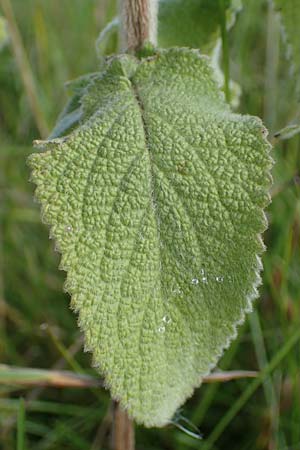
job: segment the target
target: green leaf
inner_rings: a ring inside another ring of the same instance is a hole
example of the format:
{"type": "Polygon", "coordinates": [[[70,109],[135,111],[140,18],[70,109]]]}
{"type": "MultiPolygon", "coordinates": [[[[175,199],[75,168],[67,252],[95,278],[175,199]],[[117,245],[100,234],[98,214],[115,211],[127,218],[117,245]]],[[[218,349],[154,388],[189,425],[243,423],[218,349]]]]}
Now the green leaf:
{"type": "Polygon", "coordinates": [[[275,8],[280,12],[282,21],[283,28],[285,39],[287,44],[288,54],[292,61],[293,67],[292,65],[293,71],[299,78],[300,66],[300,39],[299,34],[300,12],[300,0],[274,0],[275,8]]]}
{"type": "Polygon", "coordinates": [[[81,99],[85,91],[85,89],[97,74],[91,73],[80,77],[66,84],[67,89],[72,95],[70,99],[67,103],[65,107],[59,116],[55,125],[49,137],[51,139],[62,136],[70,132],[74,127],[78,125],[81,118],[82,113],[81,106],[81,99]]]}
{"type": "Polygon", "coordinates": [[[117,51],[117,46],[118,48],[117,42],[119,34],[120,21],[118,17],[116,17],[106,25],[100,33],[96,41],[96,51],[100,60],[107,52],[113,48],[117,51]]]}
{"type": "MultiPolygon", "coordinates": [[[[162,47],[185,46],[193,48],[199,48],[203,54],[211,55],[220,37],[220,12],[219,0],[160,0],[158,14],[158,45],[162,47]]],[[[99,57],[101,58],[108,53],[113,51],[117,52],[117,38],[119,34],[119,28],[120,22],[117,16],[110,22],[109,22],[101,32],[96,42],[96,49],[99,57]]],[[[235,22],[236,15],[242,8],[241,0],[224,0],[227,16],[227,26],[229,30],[235,22]]]]}
{"type": "Polygon", "coordinates": [[[239,105],[240,93],[240,88],[238,84],[232,80],[229,80],[229,86],[226,87],[223,71],[220,66],[221,62],[221,34],[222,24],[224,25],[223,38],[225,31],[230,29],[234,25],[237,13],[241,10],[242,4],[240,0],[197,0],[160,0],[159,4],[158,35],[158,43],[160,47],[186,46],[193,48],[199,48],[202,54],[206,54],[212,57],[215,71],[218,75],[218,81],[225,91],[229,89],[229,94],[231,106],[236,107],[239,105]]]}
{"type": "Polygon", "coordinates": [[[226,347],[236,335],[236,327],[251,309],[260,281],[260,255],[264,248],[259,234],[267,227],[263,209],[269,201],[270,172],[271,162],[265,129],[258,118],[231,113],[215,83],[208,59],[195,50],[173,49],[157,51],[157,55],[141,60],[123,54],[109,61],[105,70],[92,80],[82,97],[82,116],[80,126],[64,138],[39,143],[42,151],[31,156],[32,179],[37,185],[36,196],[41,203],[43,220],[51,226],[51,235],[62,255],[61,268],[67,271],[66,289],[71,293],[73,307],[79,314],[79,323],[85,334],[86,345],[112,393],[137,421],[148,426],[163,426],[215,365],[226,347]]]}
{"type": "MultiPolygon", "coordinates": [[[[177,46],[183,46],[200,49],[202,54],[211,55],[215,71],[218,75],[218,81],[220,85],[224,87],[225,82],[223,72],[220,66],[221,56],[221,22],[225,20],[228,31],[235,22],[237,13],[241,10],[242,6],[241,0],[223,0],[222,6],[219,0],[159,0],[158,23],[158,45],[162,48],[167,48],[177,46]],[[225,9],[225,18],[223,17],[225,9]]],[[[96,42],[96,48],[99,59],[102,61],[105,55],[114,49],[117,53],[120,21],[116,16],[101,32],[96,42]]],[[[235,108],[239,105],[241,90],[239,85],[234,81],[230,79],[229,86],[230,90],[231,106],[235,108]]]]}
{"type": "Polygon", "coordinates": [[[4,17],[0,16],[0,50],[5,46],[8,41],[9,37],[7,29],[6,21],[4,17]]]}
{"type": "Polygon", "coordinates": [[[274,135],[275,138],[281,140],[286,140],[291,138],[300,133],[300,124],[290,124],[276,132],[274,135]]]}
{"type": "MultiPolygon", "coordinates": [[[[199,48],[203,54],[211,54],[220,36],[220,12],[219,0],[159,0],[158,38],[159,47],[188,46],[186,47],[199,48]]],[[[224,6],[226,7],[228,16],[227,21],[230,28],[234,22],[236,13],[241,7],[241,2],[234,0],[224,0],[224,6]]]]}

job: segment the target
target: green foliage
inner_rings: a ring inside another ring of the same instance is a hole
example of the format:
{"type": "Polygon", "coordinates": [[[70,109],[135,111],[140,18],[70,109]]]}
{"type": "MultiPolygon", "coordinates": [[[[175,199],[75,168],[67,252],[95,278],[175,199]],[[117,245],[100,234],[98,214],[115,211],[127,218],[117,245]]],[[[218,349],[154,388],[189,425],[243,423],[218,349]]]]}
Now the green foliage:
{"type": "Polygon", "coordinates": [[[6,22],[4,18],[0,16],[0,50],[1,50],[3,46],[7,43],[8,39],[8,34],[7,29],[6,22]]]}
{"type": "MultiPolygon", "coordinates": [[[[202,54],[212,54],[215,47],[220,36],[220,29],[221,15],[223,13],[220,0],[160,0],[158,12],[158,46],[164,48],[177,46],[195,48],[200,49],[202,54]]],[[[120,23],[117,16],[101,31],[96,43],[96,48],[100,57],[105,54],[116,53],[118,50],[118,37],[120,23]]],[[[224,6],[226,13],[226,17],[227,27],[230,28],[235,21],[236,14],[241,8],[241,0],[224,0],[224,6]]]]}
{"type": "MultiPolygon", "coordinates": [[[[158,43],[160,47],[186,46],[193,48],[199,48],[203,54],[211,54],[220,36],[220,17],[222,13],[220,5],[220,0],[160,0],[159,4],[158,39],[158,43]]],[[[224,5],[227,11],[227,20],[230,27],[234,21],[235,14],[240,8],[240,2],[235,0],[224,0],[224,5]]]]}
{"type": "Polygon", "coordinates": [[[300,133],[300,124],[290,124],[280,130],[274,134],[274,137],[278,139],[284,140],[289,139],[300,133]]]}
{"type": "Polygon", "coordinates": [[[57,120],[56,124],[49,137],[50,139],[62,136],[73,129],[79,122],[82,116],[81,105],[80,101],[85,89],[89,84],[97,75],[95,74],[88,74],[70,82],[68,82],[66,86],[68,91],[71,95],[70,99],[59,116],[57,120]]]}
{"type": "MultiPolygon", "coordinates": [[[[225,82],[224,75],[220,67],[221,53],[221,31],[223,24],[223,39],[225,34],[231,28],[235,21],[237,12],[241,10],[241,0],[160,0],[158,12],[158,34],[157,39],[159,48],[182,47],[187,47],[200,49],[201,53],[212,56],[212,63],[216,72],[219,85],[224,86],[224,90],[230,91],[231,105],[236,108],[239,104],[240,92],[240,88],[238,84],[229,79],[228,75],[225,82]],[[228,84],[225,89],[224,84],[228,84]]],[[[101,32],[96,42],[96,50],[100,60],[102,61],[104,55],[108,55],[112,53],[117,53],[119,48],[118,41],[120,22],[119,18],[115,17],[101,32]]],[[[230,55],[223,55],[224,62],[228,63],[227,59],[230,55]]]]}
{"type": "MultiPolygon", "coordinates": [[[[28,183],[29,171],[25,163],[28,154],[32,152],[31,142],[38,134],[28,110],[28,99],[20,81],[20,74],[16,67],[10,45],[6,45],[0,56],[0,281],[0,361],[11,365],[49,369],[59,367],[72,370],[72,364],[80,365],[82,372],[97,374],[90,366],[90,354],[82,352],[76,318],[67,306],[69,299],[62,289],[64,273],[57,270],[58,258],[40,220],[37,206],[32,200],[32,184],[28,183]],[[56,337],[59,347],[54,344],[50,330],[56,337]],[[48,331],[40,328],[41,323],[48,324],[48,331]]],[[[171,426],[162,428],[147,428],[136,426],[137,449],[197,450],[218,433],[218,438],[213,445],[214,450],[235,450],[298,449],[300,440],[299,368],[300,364],[299,344],[297,344],[236,413],[236,407],[252,385],[252,380],[242,379],[226,383],[203,384],[181,410],[181,414],[198,426],[204,438],[202,443],[171,426]],[[235,408],[234,418],[224,427],[224,422],[235,408]]],[[[291,335],[300,328],[300,250],[299,246],[300,204],[299,168],[300,164],[300,134],[288,140],[278,140],[272,153],[276,161],[273,171],[272,203],[268,208],[269,227],[263,238],[268,250],[263,256],[264,269],[259,301],[255,302],[255,312],[248,316],[236,339],[218,363],[218,369],[264,370],[287,344],[291,335]],[[253,327],[255,316],[259,326],[253,327]]],[[[81,0],[11,0],[35,77],[42,106],[51,125],[66,101],[62,88],[64,81],[96,69],[93,41],[102,27],[116,12],[105,15],[107,6],[114,8],[115,1],[100,0],[85,2],[81,0]]],[[[17,449],[17,418],[20,397],[25,397],[26,413],[26,448],[32,450],[90,450],[110,448],[109,413],[110,394],[103,388],[93,392],[88,389],[24,388],[0,385],[0,450],[17,449]]],[[[268,2],[259,0],[246,1],[229,36],[231,65],[229,74],[243,87],[239,112],[263,116],[266,123],[272,122],[273,131],[281,130],[288,123],[297,123],[291,101],[295,98],[294,79],[285,58],[285,46],[278,47],[278,40],[269,27],[268,2]],[[279,54],[275,61],[266,58],[266,41],[268,32],[273,55],[279,54]],[[275,108],[264,110],[263,100],[270,96],[275,108]],[[271,90],[267,72],[272,73],[274,78],[271,90]]]]}
{"type": "Polygon", "coordinates": [[[270,169],[269,145],[265,139],[265,129],[257,118],[232,114],[218,89],[206,58],[193,50],[171,49],[141,60],[125,55],[111,59],[102,73],[93,76],[86,88],[82,91],[80,125],[67,136],[40,143],[42,152],[31,156],[32,178],[37,185],[36,196],[42,204],[43,220],[51,226],[51,232],[62,255],[61,268],[67,271],[66,289],[71,293],[73,308],[79,312],[79,323],[85,333],[86,348],[93,352],[94,364],[99,367],[112,393],[138,422],[151,426],[160,426],[167,423],[175,411],[201,382],[201,378],[209,372],[236,333],[236,325],[242,322],[257,294],[261,264],[259,259],[263,246],[260,236],[266,225],[263,209],[269,201],[270,169]]]}
{"type": "MultiPolygon", "coordinates": [[[[274,0],[275,5],[277,9],[280,13],[282,20],[283,28],[287,45],[288,54],[292,61],[293,72],[299,77],[300,67],[300,42],[299,35],[300,13],[300,0],[274,0]]],[[[300,89],[300,83],[299,86],[300,89]]]]}
{"type": "Polygon", "coordinates": [[[120,24],[119,17],[116,17],[106,25],[101,32],[98,37],[96,41],[96,49],[99,59],[103,58],[104,54],[109,54],[116,53],[118,48],[118,41],[120,30],[120,24]]]}

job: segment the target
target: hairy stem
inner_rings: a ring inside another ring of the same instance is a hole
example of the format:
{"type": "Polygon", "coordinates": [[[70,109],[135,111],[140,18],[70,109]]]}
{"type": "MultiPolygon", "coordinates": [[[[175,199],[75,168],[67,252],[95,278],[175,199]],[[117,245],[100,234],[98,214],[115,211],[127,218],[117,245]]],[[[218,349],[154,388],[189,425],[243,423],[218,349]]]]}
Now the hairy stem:
{"type": "Polygon", "coordinates": [[[157,0],[121,0],[121,11],[122,23],[121,36],[123,49],[131,51],[136,51],[143,47],[145,42],[150,42],[156,46],[157,24],[157,0]]]}
{"type": "Polygon", "coordinates": [[[132,421],[129,417],[126,411],[123,410],[118,402],[114,402],[113,407],[113,422],[112,439],[112,443],[111,450],[134,450],[135,446],[134,437],[134,426],[132,421]]]}

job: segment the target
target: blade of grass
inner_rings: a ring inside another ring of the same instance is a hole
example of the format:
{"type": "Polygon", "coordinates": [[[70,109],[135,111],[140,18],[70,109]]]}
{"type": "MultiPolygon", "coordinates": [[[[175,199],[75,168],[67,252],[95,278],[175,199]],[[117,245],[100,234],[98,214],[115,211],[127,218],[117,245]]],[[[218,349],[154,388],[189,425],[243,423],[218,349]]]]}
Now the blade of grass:
{"type": "Polygon", "coordinates": [[[228,33],[226,19],[226,6],[224,0],[219,0],[220,22],[221,35],[222,43],[222,66],[224,74],[224,87],[226,102],[230,103],[231,96],[230,91],[230,65],[229,48],[228,33]]]}
{"type": "Polygon", "coordinates": [[[26,424],[25,422],[27,434],[29,435],[31,434],[40,437],[42,437],[46,435],[50,432],[51,428],[50,427],[45,425],[38,422],[34,422],[29,420],[26,420],[26,424]]]}
{"type": "MultiPolygon", "coordinates": [[[[194,411],[191,417],[191,421],[199,427],[204,419],[205,415],[217,394],[220,385],[217,383],[211,384],[206,388],[205,392],[194,411]]],[[[222,362],[222,369],[229,367],[239,347],[240,341],[244,333],[244,327],[241,329],[237,339],[233,342],[231,347],[228,351],[224,356],[222,362]]]]}
{"type": "MultiPolygon", "coordinates": [[[[276,392],[274,385],[272,376],[269,376],[264,379],[263,386],[265,398],[268,405],[270,418],[271,422],[270,431],[269,430],[270,435],[269,440],[274,443],[273,448],[277,448],[279,422],[278,418],[279,414],[279,407],[277,399],[276,392]]],[[[249,316],[249,320],[256,356],[260,370],[262,371],[268,364],[267,354],[265,346],[263,334],[258,314],[256,310],[249,316]]]]}
{"type": "Polygon", "coordinates": [[[98,387],[102,385],[99,379],[86,375],[81,375],[66,371],[45,370],[29,368],[13,367],[0,364],[0,384],[18,385],[31,387],[32,386],[70,387],[72,388],[77,387],[81,388],[90,387],[98,387]]]}
{"type": "MultiPolygon", "coordinates": [[[[26,368],[11,366],[0,364],[0,385],[19,385],[27,387],[38,386],[49,386],[62,388],[82,388],[101,387],[102,385],[100,380],[92,376],[66,371],[50,370],[30,368],[26,368]]],[[[237,371],[214,372],[202,379],[204,383],[226,382],[242,378],[254,378],[259,374],[254,371],[237,371]]]]}
{"type": "Polygon", "coordinates": [[[111,400],[108,407],[105,415],[101,423],[98,428],[91,446],[90,450],[98,450],[102,448],[102,446],[104,439],[110,428],[112,423],[112,400],[111,400]]]}
{"type": "MultiPolygon", "coordinates": [[[[42,393],[46,386],[38,386],[34,388],[36,389],[31,390],[25,398],[26,404],[34,400],[37,400],[38,398],[42,393]]],[[[82,337],[80,336],[67,350],[69,354],[73,356],[79,351],[82,346],[82,337]]],[[[12,427],[14,426],[15,422],[15,415],[14,415],[10,418],[11,419],[6,421],[5,429],[1,430],[4,434],[7,434],[12,427]]],[[[52,370],[62,370],[64,367],[66,362],[64,358],[61,358],[53,365],[52,370]]]]}
{"type": "MultiPolygon", "coordinates": [[[[70,429],[75,430],[82,435],[85,433],[91,433],[95,428],[97,424],[103,419],[105,411],[106,405],[102,403],[97,405],[97,413],[91,409],[86,415],[68,418],[65,418],[63,424],[70,429]]],[[[61,427],[61,422],[62,421],[58,420],[47,434],[44,435],[42,440],[39,443],[36,449],[37,450],[45,449],[49,448],[51,449],[59,447],[59,443],[64,437],[64,433],[61,427]]],[[[99,446],[96,450],[100,450],[99,446]]]]}
{"type": "MultiPolygon", "coordinates": [[[[268,364],[268,360],[261,327],[260,322],[256,309],[249,317],[249,322],[254,346],[259,368],[262,371],[268,364]]],[[[269,404],[270,407],[274,406],[273,404],[275,395],[272,381],[272,377],[267,377],[263,383],[263,387],[266,400],[269,404]]]]}
{"type": "MultiPolygon", "coordinates": [[[[61,403],[46,401],[30,401],[25,403],[26,405],[26,410],[49,414],[59,415],[76,416],[86,416],[91,410],[95,416],[98,412],[98,406],[88,408],[72,404],[65,403],[61,403]]],[[[19,411],[19,400],[13,399],[0,399],[0,410],[7,411],[19,411]]]]}
{"type": "MultiPolygon", "coordinates": [[[[57,427],[58,434],[60,446],[67,443],[71,443],[72,449],[77,450],[75,449],[82,450],[87,450],[89,447],[89,442],[81,436],[76,428],[72,429],[73,428],[67,426],[64,422],[60,422],[57,427]]],[[[37,446],[37,450],[46,450],[56,448],[52,445],[55,444],[55,440],[48,439],[49,433],[44,440],[37,446]]],[[[57,436],[54,437],[57,438],[57,436]]]]}
{"type": "MultiPolygon", "coordinates": [[[[80,374],[84,374],[86,372],[85,371],[76,360],[69,352],[68,350],[63,343],[63,342],[58,339],[56,335],[51,326],[48,326],[46,323],[44,327],[51,339],[57,349],[70,366],[76,373],[80,374]]],[[[90,387],[91,390],[95,396],[100,402],[101,400],[101,394],[98,389],[94,387],[90,387]]]]}
{"type": "Polygon", "coordinates": [[[278,95],[277,88],[277,80],[279,61],[279,44],[280,28],[278,14],[275,14],[273,2],[269,1],[268,4],[268,8],[266,30],[266,52],[264,98],[264,120],[271,133],[274,132],[274,128],[276,125],[277,111],[276,104],[278,95]]]}
{"type": "Polygon", "coordinates": [[[232,370],[234,371],[220,372],[214,372],[207,376],[203,378],[203,383],[205,383],[226,382],[243,378],[254,378],[258,376],[258,372],[254,371],[232,370]]]}
{"type": "Polygon", "coordinates": [[[22,397],[19,401],[18,415],[17,426],[17,450],[24,450],[25,448],[25,405],[24,400],[22,397]]]}
{"type": "Polygon", "coordinates": [[[5,18],[6,18],[13,50],[21,79],[28,99],[29,105],[37,127],[42,138],[46,138],[49,134],[49,130],[45,120],[42,108],[39,101],[33,74],[31,68],[23,43],[15,17],[13,9],[10,0],[0,0],[0,4],[3,10],[5,18]]]}
{"type": "Polygon", "coordinates": [[[46,323],[42,325],[43,329],[47,332],[53,343],[56,348],[61,355],[69,365],[75,372],[80,374],[84,373],[84,369],[78,363],[73,356],[65,346],[57,337],[51,326],[50,326],[46,323]]]}
{"type": "Polygon", "coordinates": [[[258,388],[265,380],[269,376],[288,354],[295,345],[300,340],[300,329],[297,329],[287,340],[286,342],[260,374],[247,388],[222,418],[212,432],[201,448],[201,450],[211,450],[214,444],[219,438],[229,424],[258,388]]]}

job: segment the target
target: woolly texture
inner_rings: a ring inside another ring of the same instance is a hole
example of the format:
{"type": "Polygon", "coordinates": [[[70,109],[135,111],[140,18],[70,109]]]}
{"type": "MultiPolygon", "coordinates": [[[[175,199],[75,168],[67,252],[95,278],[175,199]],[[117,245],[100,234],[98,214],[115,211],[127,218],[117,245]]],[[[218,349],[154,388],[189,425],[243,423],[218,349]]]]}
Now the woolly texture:
{"type": "Polygon", "coordinates": [[[123,48],[131,50],[137,50],[141,48],[144,43],[148,41],[154,45],[156,45],[157,37],[157,0],[122,0],[121,5],[121,14],[123,27],[122,34],[123,48]]]}
{"type": "Polygon", "coordinates": [[[185,49],[169,49],[141,61],[125,54],[110,60],[105,71],[92,77],[82,92],[80,125],[67,136],[40,144],[42,151],[31,156],[32,177],[37,186],[36,195],[42,206],[43,220],[51,226],[51,232],[62,255],[61,267],[67,271],[66,289],[72,294],[72,305],[79,314],[80,327],[84,330],[86,346],[93,354],[94,362],[104,376],[113,398],[118,399],[134,419],[148,426],[163,426],[216,363],[223,350],[235,335],[237,324],[244,320],[245,312],[251,310],[251,300],[256,297],[261,265],[258,255],[264,251],[260,233],[267,227],[263,209],[269,201],[268,191],[271,184],[269,146],[265,139],[266,131],[259,119],[231,113],[215,83],[207,58],[200,56],[199,52],[185,49]]]}

